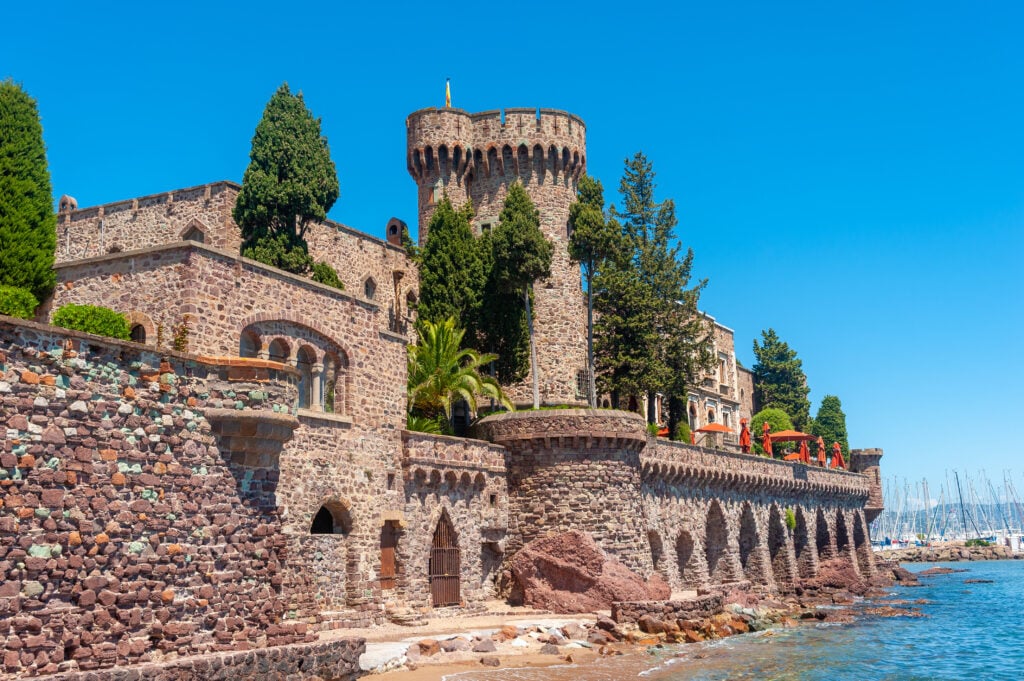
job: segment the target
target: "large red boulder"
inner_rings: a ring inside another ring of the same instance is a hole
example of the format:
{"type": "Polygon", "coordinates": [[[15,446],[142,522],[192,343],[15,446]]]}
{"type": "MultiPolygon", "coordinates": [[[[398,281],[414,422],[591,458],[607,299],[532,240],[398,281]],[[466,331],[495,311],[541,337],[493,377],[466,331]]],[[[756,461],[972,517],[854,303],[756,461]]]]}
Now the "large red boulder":
{"type": "Polygon", "coordinates": [[[512,585],[510,601],[560,613],[576,613],[610,609],[613,601],[667,600],[670,596],[670,589],[666,582],[656,573],[647,581],[615,559],[608,557],[588,534],[576,530],[535,539],[517,552],[510,562],[512,585]]]}

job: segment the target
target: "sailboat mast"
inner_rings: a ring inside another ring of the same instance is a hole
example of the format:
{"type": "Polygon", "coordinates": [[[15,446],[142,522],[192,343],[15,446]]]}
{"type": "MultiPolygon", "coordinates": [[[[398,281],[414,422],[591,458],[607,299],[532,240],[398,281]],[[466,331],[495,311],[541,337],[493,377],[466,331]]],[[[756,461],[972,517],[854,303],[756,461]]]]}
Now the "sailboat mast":
{"type": "Polygon", "coordinates": [[[956,482],[961,512],[961,516],[965,539],[967,536],[967,531],[966,514],[963,500],[962,491],[959,479],[958,472],[954,470],[954,474],[956,482]]]}

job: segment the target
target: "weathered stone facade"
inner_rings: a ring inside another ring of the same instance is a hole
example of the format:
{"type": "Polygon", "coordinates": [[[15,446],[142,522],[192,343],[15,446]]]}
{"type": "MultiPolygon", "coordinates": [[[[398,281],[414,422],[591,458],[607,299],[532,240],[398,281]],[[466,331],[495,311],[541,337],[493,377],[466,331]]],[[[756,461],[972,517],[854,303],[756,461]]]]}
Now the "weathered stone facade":
{"type": "MultiPolygon", "coordinates": [[[[646,578],[657,572],[677,590],[743,582],[788,589],[828,558],[847,555],[862,574],[872,572],[865,525],[880,506],[879,449],[853,452],[852,474],[674,443],[648,436],[643,417],[613,410],[563,409],[493,415],[476,425],[480,440],[406,432],[406,350],[418,275],[396,240],[397,220],[387,224],[389,244],[330,222],[309,227],[310,253],[333,264],[347,287],[340,291],[238,256],[240,234],[230,215],[238,186],[224,182],[60,214],[56,291],[46,310],[71,302],[104,305],[129,315],[139,342],[125,343],[4,318],[0,323],[0,637],[4,675],[72,674],[132,664],[139,678],[198,678],[206,671],[245,678],[253,668],[297,679],[316,672],[296,660],[302,649],[344,678],[360,642],[340,643],[335,649],[281,648],[238,656],[236,652],[306,641],[318,630],[414,619],[434,605],[470,607],[497,594],[496,579],[515,550],[551,531],[586,530],[606,552],[646,578]],[[175,335],[187,352],[170,351],[175,335]]],[[[536,286],[542,393],[547,404],[583,402],[575,381],[584,361],[585,320],[578,271],[565,256],[567,211],[585,163],[585,131],[580,120],[563,112],[518,110],[471,115],[451,109],[420,111],[409,117],[410,169],[420,186],[421,231],[441,190],[457,201],[473,198],[479,227],[496,219],[509,182],[521,178],[541,211],[543,229],[557,245],[553,278],[536,286]]],[[[701,397],[749,418],[750,374],[735,364],[732,331],[715,324],[715,347],[724,362],[701,397]]]]}
{"type": "MultiPolygon", "coordinates": [[[[581,119],[570,113],[546,109],[509,109],[471,114],[458,109],[422,109],[406,118],[408,169],[418,186],[420,243],[425,243],[434,206],[446,194],[456,206],[471,200],[475,213],[473,224],[478,232],[496,226],[509,185],[520,180],[540,212],[542,232],[555,245],[550,277],[534,285],[534,321],[541,402],[546,405],[586,404],[586,390],[581,391],[578,374],[586,369],[586,313],[579,267],[570,261],[567,248],[569,207],[576,199],[576,183],[586,167],[586,129],[581,119]]],[[[532,376],[528,376],[521,384],[507,387],[511,399],[518,404],[532,404],[532,376]]]]}

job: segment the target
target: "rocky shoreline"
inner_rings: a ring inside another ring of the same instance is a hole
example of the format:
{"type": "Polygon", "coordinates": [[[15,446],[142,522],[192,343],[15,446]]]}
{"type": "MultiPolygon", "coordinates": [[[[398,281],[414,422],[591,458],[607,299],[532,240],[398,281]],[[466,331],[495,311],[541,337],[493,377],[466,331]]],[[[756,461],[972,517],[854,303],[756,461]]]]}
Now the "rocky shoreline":
{"type": "Polygon", "coordinates": [[[893,549],[880,551],[875,555],[879,558],[902,563],[931,562],[956,562],[963,561],[1024,559],[1024,552],[1014,553],[1009,547],[1001,545],[979,546],[947,545],[943,546],[909,547],[904,549],[893,549]]]}
{"type": "Polygon", "coordinates": [[[777,596],[750,590],[747,584],[687,601],[617,603],[611,617],[606,615],[564,622],[510,623],[495,629],[419,638],[402,643],[392,658],[365,670],[374,673],[401,670],[401,678],[441,679],[440,670],[526,666],[539,666],[579,662],[675,644],[697,643],[774,628],[823,623],[848,623],[861,615],[884,617],[921,617],[920,602],[886,598],[892,585],[918,586],[917,576],[893,563],[880,562],[876,576],[863,580],[846,560],[824,562],[816,579],[805,580],[790,593],[777,596]],[[438,673],[408,677],[405,671],[432,668],[438,673]],[[863,600],[872,601],[869,607],[863,607],[863,600]]]}

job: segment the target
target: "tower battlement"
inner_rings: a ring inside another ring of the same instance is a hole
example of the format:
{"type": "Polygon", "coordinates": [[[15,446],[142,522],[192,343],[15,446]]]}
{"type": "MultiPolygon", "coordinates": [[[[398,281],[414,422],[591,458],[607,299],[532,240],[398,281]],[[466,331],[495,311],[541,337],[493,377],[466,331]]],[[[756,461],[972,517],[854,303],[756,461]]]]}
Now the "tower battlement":
{"type": "MultiPolygon", "coordinates": [[[[565,111],[536,108],[513,108],[472,113],[453,108],[429,108],[414,112],[407,117],[407,168],[418,187],[418,221],[420,245],[425,245],[431,217],[437,204],[446,196],[457,206],[471,200],[474,211],[473,226],[477,234],[496,225],[510,184],[521,181],[540,213],[540,229],[554,245],[550,277],[534,286],[535,326],[542,402],[549,404],[581,404],[585,399],[580,374],[586,367],[585,339],[586,329],[580,270],[567,256],[569,206],[576,200],[577,182],[586,169],[586,127],[580,117],[565,111]]],[[[524,383],[507,388],[512,400],[520,404],[529,402],[529,376],[524,383]]]]}

